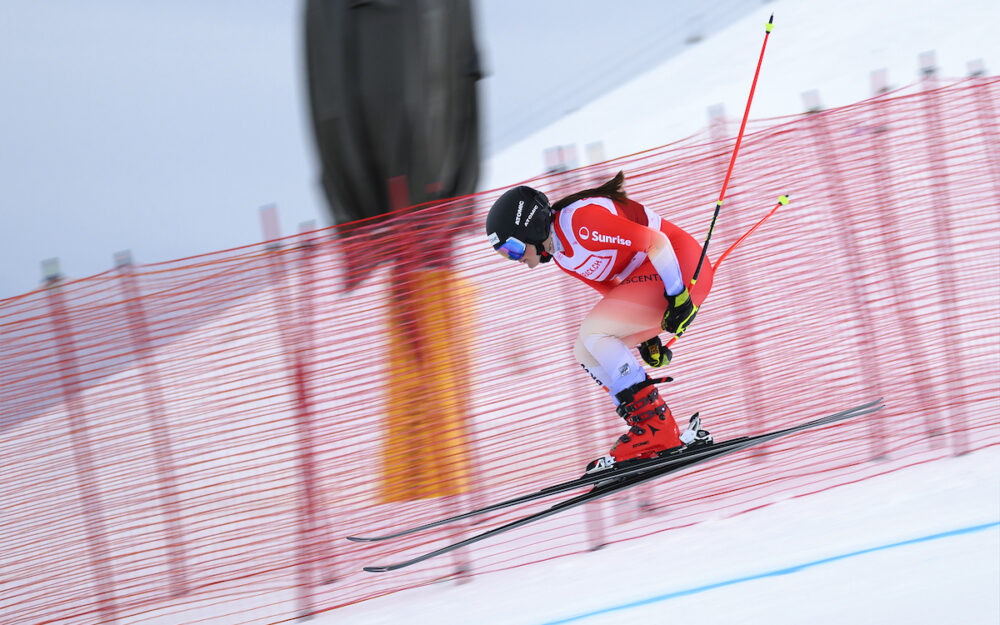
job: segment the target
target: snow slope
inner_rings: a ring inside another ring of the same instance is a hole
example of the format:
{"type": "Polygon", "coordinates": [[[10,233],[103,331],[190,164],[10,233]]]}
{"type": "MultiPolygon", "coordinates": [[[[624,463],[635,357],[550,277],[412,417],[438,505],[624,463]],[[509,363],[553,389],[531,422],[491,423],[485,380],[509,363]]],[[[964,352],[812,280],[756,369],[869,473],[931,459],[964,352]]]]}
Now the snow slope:
{"type": "Polygon", "coordinates": [[[912,625],[950,623],[994,625],[1000,621],[1000,449],[991,448],[966,456],[924,464],[815,495],[785,501],[755,511],[543,563],[475,577],[468,584],[441,583],[338,609],[315,620],[320,625],[432,624],[523,625],[566,623],[604,624],[694,622],[703,625],[764,622],[771,625],[908,623],[912,625]]]}
{"type": "Polygon", "coordinates": [[[967,75],[967,62],[981,59],[988,73],[1000,73],[1000,37],[995,36],[1000,22],[1000,3],[993,0],[927,0],[920,2],[900,0],[840,0],[779,0],[763,3],[758,10],[702,42],[502,152],[485,164],[480,186],[485,189],[508,186],[543,172],[543,150],[552,146],[577,145],[582,155],[588,143],[603,142],[607,159],[622,156],[676,141],[707,126],[707,108],[721,103],[728,117],[738,119],[742,116],[769,15],[773,12],[775,18],[751,111],[753,120],[804,112],[802,93],[817,89],[824,106],[840,106],[872,96],[870,73],[885,68],[891,86],[902,86],[919,80],[919,54],[935,50],[940,76],[959,77],[967,75]]]}

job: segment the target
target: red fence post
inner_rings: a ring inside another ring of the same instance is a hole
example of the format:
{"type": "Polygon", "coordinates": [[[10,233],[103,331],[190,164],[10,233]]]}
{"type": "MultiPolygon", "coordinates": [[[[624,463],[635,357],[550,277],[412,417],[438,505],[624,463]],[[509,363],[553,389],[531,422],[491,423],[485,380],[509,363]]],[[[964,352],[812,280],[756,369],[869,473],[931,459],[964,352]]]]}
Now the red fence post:
{"type": "MultiPolygon", "coordinates": [[[[299,248],[301,252],[298,259],[305,277],[298,296],[301,303],[297,318],[302,334],[301,347],[304,355],[303,364],[303,372],[307,374],[315,345],[314,305],[318,296],[316,286],[317,271],[315,267],[316,253],[319,249],[319,243],[313,231],[317,229],[314,221],[300,223],[299,248]]],[[[310,447],[313,451],[314,492],[315,506],[314,513],[316,532],[314,539],[317,543],[316,551],[325,553],[330,551],[323,547],[335,544],[329,528],[330,524],[327,516],[320,511],[323,501],[318,464],[315,458],[316,440],[314,436],[316,429],[313,419],[315,415],[314,403],[315,391],[305,375],[302,381],[303,403],[307,406],[310,417],[309,423],[310,447]]],[[[322,584],[334,583],[338,578],[335,563],[332,558],[324,555],[320,558],[323,564],[320,580],[322,584]]]]}
{"type": "MultiPolygon", "coordinates": [[[[726,275],[726,281],[731,287],[740,303],[742,319],[738,342],[737,359],[746,400],[745,409],[747,415],[758,415],[752,419],[753,426],[762,432],[770,429],[761,389],[764,388],[757,351],[759,343],[759,333],[757,324],[753,322],[752,302],[760,300],[753,297],[744,277],[740,272],[734,271],[726,275]]],[[[726,120],[723,106],[719,104],[709,108],[709,130],[710,140],[715,144],[722,145],[726,138],[726,120]]],[[[761,445],[751,450],[751,457],[757,460],[765,460],[767,455],[767,445],[761,445]]],[[[729,164],[729,151],[723,151],[718,154],[720,172],[726,172],[729,164]]],[[[728,209],[734,213],[739,202],[739,194],[731,192],[728,209]]]]}
{"type": "MultiPolygon", "coordinates": [[[[296,619],[308,618],[316,613],[314,587],[317,581],[319,522],[315,439],[314,435],[312,399],[308,383],[307,368],[308,355],[311,351],[312,325],[311,305],[313,276],[311,254],[315,246],[312,241],[303,241],[301,246],[302,258],[302,286],[297,296],[291,292],[296,285],[287,282],[288,271],[286,256],[289,252],[276,243],[270,245],[271,259],[269,265],[276,302],[277,323],[284,348],[287,353],[295,390],[295,418],[298,441],[298,455],[302,494],[298,523],[297,580],[296,586],[298,609],[296,619]]],[[[267,232],[272,225],[277,223],[275,206],[263,208],[261,214],[265,227],[265,239],[272,240],[277,238],[277,232],[267,232]]],[[[326,575],[324,579],[333,580],[335,575],[326,575]]]]}
{"type": "MultiPolygon", "coordinates": [[[[928,365],[923,337],[919,330],[917,313],[913,309],[914,299],[907,297],[903,289],[905,281],[899,257],[888,252],[892,247],[892,243],[901,240],[900,225],[901,220],[899,203],[894,200],[893,181],[886,165],[890,158],[886,144],[891,132],[891,126],[885,111],[891,104],[881,100],[874,100],[871,106],[871,118],[870,147],[873,158],[871,166],[876,184],[873,192],[880,217],[877,221],[880,231],[882,249],[886,251],[888,283],[891,290],[894,313],[899,323],[911,373],[909,377],[914,394],[923,410],[925,434],[932,441],[941,433],[933,418],[935,411],[935,402],[933,390],[934,377],[928,365]]],[[[872,88],[874,96],[888,91],[886,72],[872,72],[872,88]]]]}
{"type": "Polygon", "coordinates": [[[60,385],[70,425],[70,433],[77,481],[80,492],[98,611],[104,624],[117,623],[118,608],[110,553],[106,541],[105,524],[89,434],[86,411],[81,396],[81,389],[76,358],[76,348],[71,325],[60,287],[60,275],[57,258],[42,263],[47,289],[46,293],[53,335],[60,369],[59,374],[60,385]]]}
{"type": "Polygon", "coordinates": [[[120,273],[124,305],[127,315],[134,353],[138,361],[143,397],[153,441],[160,505],[165,521],[166,544],[169,562],[171,596],[184,595],[187,591],[186,558],[169,428],[166,422],[164,404],[158,371],[153,359],[154,352],[142,299],[132,267],[132,259],[129,250],[115,254],[115,264],[120,273]]]}
{"type": "Polygon", "coordinates": [[[949,319],[960,308],[956,294],[957,268],[953,229],[949,212],[951,208],[948,169],[948,158],[944,145],[948,136],[941,120],[939,97],[941,92],[937,87],[934,54],[930,52],[921,55],[920,59],[924,78],[923,107],[927,137],[926,141],[931,192],[933,199],[932,213],[939,256],[936,266],[938,270],[938,297],[930,299],[944,305],[939,318],[950,320],[943,324],[942,334],[946,342],[942,355],[946,363],[945,372],[949,397],[948,408],[953,455],[961,455],[967,451],[966,425],[967,421],[963,398],[960,393],[963,381],[967,379],[960,355],[963,348],[956,321],[949,319]]]}
{"type": "Polygon", "coordinates": [[[998,117],[994,103],[995,98],[988,93],[989,88],[998,84],[996,78],[986,79],[981,78],[985,72],[981,62],[969,63],[969,70],[975,86],[976,110],[980,126],[980,130],[988,159],[987,166],[991,174],[997,204],[1000,205],[1000,133],[997,129],[996,121],[998,117]]]}
{"type": "MultiPolygon", "coordinates": [[[[882,386],[877,355],[877,346],[873,336],[873,321],[870,308],[874,300],[869,291],[866,268],[856,252],[859,239],[855,224],[855,212],[851,202],[844,199],[849,188],[841,171],[836,142],[829,129],[826,118],[827,114],[820,110],[818,92],[812,91],[803,94],[804,105],[812,114],[805,124],[812,135],[816,153],[823,169],[827,192],[833,212],[844,219],[832,218],[831,222],[841,225],[836,230],[841,252],[854,291],[857,295],[857,317],[853,319],[853,335],[858,338],[861,349],[858,359],[861,363],[861,376],[866,395],[871,399],[878,398],[882,386]]],[[[886,453],[886,438],[883,417],[878,413],[866,420],[869,425],[869,440],[873,460],[882,459],[886,453]]]]}

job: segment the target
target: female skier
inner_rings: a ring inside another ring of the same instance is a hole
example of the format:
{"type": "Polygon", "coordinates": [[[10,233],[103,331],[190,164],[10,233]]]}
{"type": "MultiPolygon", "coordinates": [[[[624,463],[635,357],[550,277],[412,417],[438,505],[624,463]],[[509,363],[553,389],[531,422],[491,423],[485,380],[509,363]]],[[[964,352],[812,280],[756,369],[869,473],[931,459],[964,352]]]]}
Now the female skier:
{"type": "Polygon", "coordinates": [[[614,443],[609,456],[600,458],[587,465],[588,472],[602,469],[623,461],[651,457],[669,449],[712,443],[708,432],[700,429],[700,420],[694,416],[685,432],[680,433],[672,414],[644,369],[634,357],[629,347],[636,344],[646,364],[660,367],[670,362],[671,352],[663,347],[658,336],[661,330],[680,337],[686,331],[712,286],[713,270],[707,259],[691,292],[687,288],[701,253],[701,245],[690,235],[629,198],[623,189],[624,175],[620,171],[614,178],[597,188],[574,193],[550,206],[546,195],[530,187],[521,185],[503,193],[490,209],[486,222],[487,238],[500,255],[533,268],[552,259],[562,269],[597,290],[603,297],[584,319],[574,345],[574,355],[587,372],[610,393],[629,430],[614,443]]]}

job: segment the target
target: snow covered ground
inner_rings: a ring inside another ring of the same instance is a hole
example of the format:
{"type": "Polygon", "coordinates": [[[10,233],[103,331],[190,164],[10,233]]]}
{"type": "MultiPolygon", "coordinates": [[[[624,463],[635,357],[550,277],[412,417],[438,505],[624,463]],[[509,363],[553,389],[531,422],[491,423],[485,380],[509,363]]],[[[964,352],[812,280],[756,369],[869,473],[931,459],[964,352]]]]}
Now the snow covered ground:
{"type": "Polygon", "coordinates": [[[583,623],[588,625],[686,623],[730,625],[734,623],[803,624],[932,624],[995,625],[1000,622],[1000,449],[990,448],[969,455],[920,465],[807,497],[789,500],[751,512],[547,562],[479,576],[467,584],[441,583],[338,609],[313,621],[321,625],[432,624],[521,625],[583,623]]]}

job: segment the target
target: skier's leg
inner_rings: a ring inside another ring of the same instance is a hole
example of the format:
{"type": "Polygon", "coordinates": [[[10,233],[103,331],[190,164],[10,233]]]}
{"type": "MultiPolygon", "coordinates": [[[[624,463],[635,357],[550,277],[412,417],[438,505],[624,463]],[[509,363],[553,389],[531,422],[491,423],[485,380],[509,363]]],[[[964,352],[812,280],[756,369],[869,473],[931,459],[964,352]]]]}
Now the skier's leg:
{"type": "Polygon", "coordinates": [[[634,344],[658,334],[663,312],[662,282],[645,278],[646,272],[636,272],[645,277],[612,288],[583,320],[574,348],[577,359],[598,382],[608,389],[618,408],[619,413],[631,427],[629,432],[620,438],[610,453],[617,461],[650,455],[681,445],[678,429],[668,408],[629,347],[634,344]]]}
{"type": "Polygon", "coordinates": [[[616,407],[621,403],[616,396],[623,391],[643,381],[648,377],[641,363],[635,358],[629,346],[638,343],[655,334],[655,329],[645,328],[636,332],[616,321],[613,314],[609,317],[601,312],[614,312],[615,306],[609,306],[607,300],[604,300],[585,318],[574,345],[574,357],[598,384],[608,391],[616,407]]]}
{"type": "Polygon", "coordinates": [[[666,305],[662,292],[662,283],[652,265],[646,262],[628,280],[607,291],[605,295],[583,319],[574,346],[574,356],[613,395],[645,378],[645,372],[631,351],[630,347],[660,333],[659,325],[666,305]]]}

